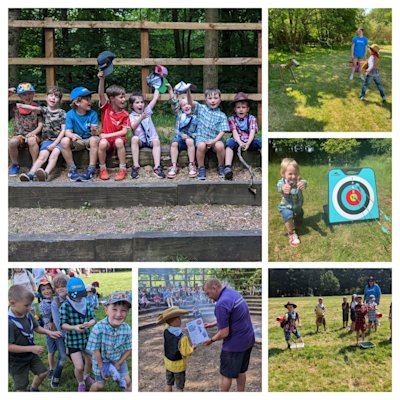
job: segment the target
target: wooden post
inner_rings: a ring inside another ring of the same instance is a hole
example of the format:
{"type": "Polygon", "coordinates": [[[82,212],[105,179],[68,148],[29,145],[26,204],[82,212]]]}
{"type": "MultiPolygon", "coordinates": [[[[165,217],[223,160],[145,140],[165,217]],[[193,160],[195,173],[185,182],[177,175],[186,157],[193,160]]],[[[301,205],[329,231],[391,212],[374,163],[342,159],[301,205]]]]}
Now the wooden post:
{"type": "MultiPolygon", "coordinates": [[[[149,32],[148,30],[142,29],[140,33],[141,54],[141,58],[150,58],[149,32]]],[[[146,82],[146,77],[150,74],[150,70],[148,66],[143,66],[141,70],[141,78],[142,94],[144,95],[150,92],[146,82]]]]}
{"type": "MultiPolygon", "coordinates": [[[[45,50],[45,58],[55,58],[55,42],[54,37],[55,37],[53,28],[45,28],[44,32],[45,50]]],[[[56,85],[55,72],[55,66],[46,66],[46,91],[52,86],[56,85]]],[[[51,22],[54,20],[51,18],[45,18],[45,22],[51,22]]]]}
{"type": "MultiPolygon", "coordinates": [[[[258,93],[262,93],[262,66],[259,66],[258,69],[257,90],[258,93]]],[[[259,128],[261,129],[262,125],[262,100],[258,102],[257,119],[259,128]]],[[[262,59],[262,31],[258,31],[258,58],[262,59]]]]}

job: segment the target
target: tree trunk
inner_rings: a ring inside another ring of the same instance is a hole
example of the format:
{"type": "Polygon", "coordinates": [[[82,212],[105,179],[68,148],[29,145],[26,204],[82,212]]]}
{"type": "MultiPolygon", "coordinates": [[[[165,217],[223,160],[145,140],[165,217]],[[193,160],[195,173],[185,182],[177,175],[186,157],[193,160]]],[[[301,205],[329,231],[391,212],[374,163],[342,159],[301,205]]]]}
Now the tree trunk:
{"type": "MultiPolygon", "coordinates": [[[[214,30],[206,30],[205,37],[205,47],[204,52],[205,54],[205,58],[218,58],[218,31],[214,30]]],[[[218,66],[214,65],[203,66],[203,84],[204,90],[211,88],[218,88],[218,66]]],[[[205,21],[208,22],[218,22],[218,9],[213,8],[206,10],[205,21]]]]}
{"type": "MultiPolygon", "coordinates": [[[[183,57],[182,46],[181,48],[180,30],[174,30],[173,35],[174,33],[175,53],[177,58],[181,58],[183,57]]],[[[171,10],[172,22],[178,22],[178,14],[179,10],[177,9],[173,9],[171,10]]]]}
{"type": "MultiPolygon", "coordinates": [[[[9,57],[18,57],[19,44],[20,36],[20,30],[17,28],[9,28],[9,36],[8,51],[9,57]]],[[[9,80],[8,84],[12,87],[14,86],[16,87],[19,81],[19,71],[17,65],[9,65],[9,80]]],[[[20,18],[21,13],[21,9],[9,9],[9,14],[8,16],[9,20],[15,20],[20,18]]]]}

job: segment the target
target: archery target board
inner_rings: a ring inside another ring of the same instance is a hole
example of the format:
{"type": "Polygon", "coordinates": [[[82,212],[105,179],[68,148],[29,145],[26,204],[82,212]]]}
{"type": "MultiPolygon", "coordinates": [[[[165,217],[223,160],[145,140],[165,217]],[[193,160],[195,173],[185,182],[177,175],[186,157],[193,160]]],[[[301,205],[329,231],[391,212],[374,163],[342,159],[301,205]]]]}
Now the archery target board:
{"type": "Polygon", "coordinates": [[[379,212],[374,171],[370,168],[363,168],[359,169],[335,169],[330,171],[328,177],[328,188],[329,202],[328,200],[329,223],[341,223],[375,219],[379,218],[379,212]]]}

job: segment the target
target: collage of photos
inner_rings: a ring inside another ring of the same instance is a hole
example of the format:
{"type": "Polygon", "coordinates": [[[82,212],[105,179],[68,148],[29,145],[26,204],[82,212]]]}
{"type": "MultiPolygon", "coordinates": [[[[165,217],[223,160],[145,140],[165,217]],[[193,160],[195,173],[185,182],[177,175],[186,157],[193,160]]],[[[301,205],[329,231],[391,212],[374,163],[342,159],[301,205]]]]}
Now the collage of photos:
{"type": "Polygon", "coordinates": [[[377,396],[391,400],[400,393],[400,385],[395,378],[397,338],[392,335],[392,293],[397,279],[392,267],[400,261],[396,240],[396,178],[393,160],[399,151],[394,133],[400,125],[393,104],[392,65],[396,65],[393,21],[398,5],[369,8],[335,2],[302,6],[290,0],[269,6],[252,2],[240,6],[217,1],[213,7],[169,1],[157,8],[118,4],[122,8],[102,8],[90,1],[82,8],[8,7],[8,107],[7,222],[4,258],[7,273],[8,333],[7,380],[4,375],[2,393],[22,400],[20,392],[70,393],[111,392],[116,400],[140,396],[144,400],[185,391],[187,399],[220,398],[219,392],[249,392],[254,400],[292,396],[304,400],[323,395],[355,400],[377,396]]]}

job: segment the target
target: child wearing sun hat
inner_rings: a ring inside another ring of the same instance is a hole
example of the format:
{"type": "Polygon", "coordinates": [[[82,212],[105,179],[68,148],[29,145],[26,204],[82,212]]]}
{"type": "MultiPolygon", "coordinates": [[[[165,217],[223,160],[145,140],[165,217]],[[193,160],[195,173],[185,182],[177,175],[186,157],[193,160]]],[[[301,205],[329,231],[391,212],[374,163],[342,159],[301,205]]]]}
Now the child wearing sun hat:
{"type": "Polygon", "coordinates": [[[290,348],[290,341],[292,332],[302,343],[303,341],[300,333],[297,328],[297,322],[301,328],[301,322],[299,314],[294,310],[298,307],[294,302],[289,301],[283,306],[288,310],[285,316],[281,326],[283,327],[284,331],[285,339],[287,343],[289,350],[290,348]]]}

